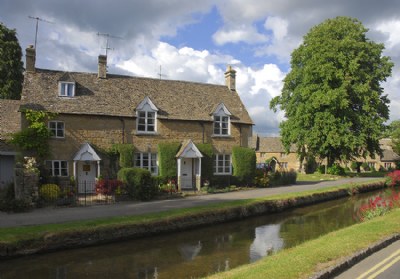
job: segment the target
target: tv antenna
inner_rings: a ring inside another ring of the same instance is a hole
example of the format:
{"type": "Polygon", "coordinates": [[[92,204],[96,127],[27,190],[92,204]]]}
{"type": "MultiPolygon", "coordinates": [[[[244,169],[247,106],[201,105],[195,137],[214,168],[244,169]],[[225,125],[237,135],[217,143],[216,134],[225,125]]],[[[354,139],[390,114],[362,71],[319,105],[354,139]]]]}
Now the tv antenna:
{"type": "Polygon", "coordinates": [[[105,38],[106,40],[106,44],[105,51],[106,51],[105,55],[107,56],[108,52],[108,50],[114,50],[114,48],[110,48],[109,43],[109,39],[112,38],[124,40],[122,39],[124,38],[120,37],[111,35],[107,33],[99,33],[98,31],[97,36],[101,37],[99,36],[101,36],[105,38]]]}
{"type": "Polygon", "coordinates": [[[163,76],[168,76],[164,74],[162,74],[162,67],[160,64],[159,69],[159,73],[156,75],[158,75],[160,80],[161,80],[163,76]]]}
{"type": "Polygon", "coordinates": [[[53,24],[53,22],[46,20],[42,18],[30,16],[27,16],[31,19],[37,20],[36,21],[36,28],[35,37],[34,46],[36,50],[37,40],[38,31],[39,21],[40,21],[48,23],[53,24]]]}

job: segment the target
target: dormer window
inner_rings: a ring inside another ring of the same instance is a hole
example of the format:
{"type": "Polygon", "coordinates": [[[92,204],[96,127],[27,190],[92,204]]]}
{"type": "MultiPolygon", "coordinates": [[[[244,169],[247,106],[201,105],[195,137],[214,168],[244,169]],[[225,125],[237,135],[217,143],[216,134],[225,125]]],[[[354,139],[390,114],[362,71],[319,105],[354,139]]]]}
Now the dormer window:
{"type": "Polygon", "coordinates": [[[146,98],[138,105],[136,109],[137,117],[137,133],[156,133],[157,131],[157,113],[158,109],[148,97],[144,97],[146,98]]]}
{"type": "Polygon", "coordinates": [[[75,82],[59,82],[59,96],[62,97],[74,97],[75,95],[75,82]]]}
{"type": "Polygon", "coordinates": [[[217,106],[217,108],[213,114],[213,122],[214,120],[213,127],[214,135],[219,136],[229,136],[230,134],[230,118],[231,114],[224,104],[222,103],[217,106]]]}

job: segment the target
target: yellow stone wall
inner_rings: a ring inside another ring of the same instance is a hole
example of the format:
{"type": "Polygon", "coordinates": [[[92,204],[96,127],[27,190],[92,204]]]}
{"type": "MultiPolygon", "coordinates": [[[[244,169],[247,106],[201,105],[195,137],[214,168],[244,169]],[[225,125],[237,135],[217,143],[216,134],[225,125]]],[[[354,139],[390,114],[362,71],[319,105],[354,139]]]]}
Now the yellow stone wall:
{"type": "Polygon", "coordinates": [[[287,163],[287,167],[286,170],[292,170],[299,171],[300,167],[300,162],[296,153],[288,153],[290,154],[275,152],[262,152],[256,151],[256,159],[257,163],[263,163],[267,160],[273,157],[277,159],[279,163],[287,163]]]}

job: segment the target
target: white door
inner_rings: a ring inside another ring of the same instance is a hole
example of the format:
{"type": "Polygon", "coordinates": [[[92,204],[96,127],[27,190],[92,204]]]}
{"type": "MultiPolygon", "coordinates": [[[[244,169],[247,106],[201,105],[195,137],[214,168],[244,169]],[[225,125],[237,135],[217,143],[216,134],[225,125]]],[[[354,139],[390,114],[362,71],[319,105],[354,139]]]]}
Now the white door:
{"type": "Polygon", "coordinates": [[[184,189],[192,189],[193,187],[193,159],[191,158],[182,158],[181,167],[181,188],[184,189]]]}
{"type": "Polygon", "coordinates": [[[96,162],[94,161],[91,161],[87,162],[79,162],[78,165],[78,185],[79,193],[95,193],[95,189],[96,167],[96,162]]]}

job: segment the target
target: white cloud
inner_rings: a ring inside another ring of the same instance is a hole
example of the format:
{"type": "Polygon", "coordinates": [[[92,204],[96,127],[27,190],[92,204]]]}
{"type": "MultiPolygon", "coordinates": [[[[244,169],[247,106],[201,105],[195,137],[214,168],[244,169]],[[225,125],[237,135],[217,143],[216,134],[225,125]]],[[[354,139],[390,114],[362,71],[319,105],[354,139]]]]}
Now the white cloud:
{"type": "Polygon", "coordinates": [[[269,39],[265,35],[258,33],[256,29],[252,26],[246,25],[242,25],[240,26],[232,26],[218,30],[214,35],[213,33],[213,38],[214,42],[218,45],[223,45],[229,43],[235,43],[244,42],[252,44],[255,43],[265,42],[269,39]]]}
{"type": "Polygon", "coordinates": [[[264,24],[265,29],[269,30],[273,30],[272,31],[274,35],[274,39],[280,41],[286,37],[288,30],[288,28],[289,22],[279,17],[273,16],[270,17],[268,17],[264,24]]]}

